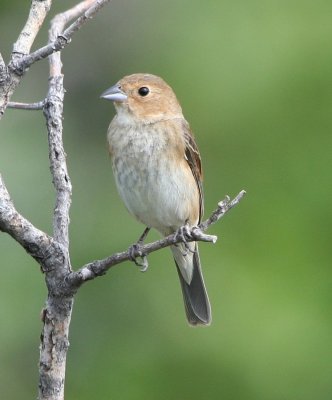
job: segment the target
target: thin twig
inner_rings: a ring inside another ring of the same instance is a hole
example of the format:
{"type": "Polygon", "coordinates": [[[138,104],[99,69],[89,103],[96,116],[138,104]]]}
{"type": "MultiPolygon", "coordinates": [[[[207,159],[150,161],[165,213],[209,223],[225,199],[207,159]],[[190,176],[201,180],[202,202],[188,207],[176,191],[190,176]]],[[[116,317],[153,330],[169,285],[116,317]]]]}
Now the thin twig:
{"type": "Polygon", "coordinates": [[[4,85],[0,85],[0,120],[14,91],[18,85],[22,77],[30,66],[34,63],[64,48],[71,40],[74,34],[106,4],[112,0],[85,0],[72,8],[70,12],[64,13],[68,18],[65,24],[71,19],[75,18],[76,14],[81,16],[64,31],[61,30],[58,35],[47,45],[29,54],[30,48],[39,30],[52,3],[52,0],[33,0],[31,8],[36,7],[40,14],[30,12],[27,22],[14,46],[15,50],[12,54],[11,60],[5,73],[1,71],[1,64],[0,67],[0,78],[8,83],[4,85]],[[28,34],[23,33],[30,27],[34,31],[28,34]],[[22,42],[26,35],[28,40],[22,42]]]}
{"type": "MultiPolygon", "coordinates": [[[[98,0],[93,2],[94,5],[91,7],[81,16],[63,32],[59,34],[56,39],[45,46],[26,56],[20,60],[17,66],[22,69],[26,69],[30,67],[35,62],[45,58],[54,53],[64,48],[71,40],[74,34],[107,3],[112,0],[98,0]]],[[[90,1],[85,1],[80,4],[92,3],[90,1]]]]}
{"type": "MultiPolygon", "coordinates": [[[[94,0],[84,0],[76,5],[72,8],[61,13],[56,15],[52,20],[50,25],[49,36],[49,45],[51,45],[59,38],[65,38],[63,32],[66,25],[72,20],[76,18],[80,19],[82,14],[96,1],[94,0]]],[[[62,64],[60,57],[60,52],[54,52],[49,55],[50,78],[61,75],[62,64]]],[[[70,38],[66,39],[69,44],[70,38]]]]}
{"type": "Polygon", "coordinates": [[[232,200],[227,196],[224,200],[218,203],[218,207],[211,215],[208,219],[200,224],[199,227],[204,231],[211,225],[215,223],[228,211],[232,208],[239,203],[246,193],[243,189],[236,197],[232,200]]]}
{"type": "MultiPolygon", "coordinates": [[[[133,255],[129,250],[123,252],[114,254],[102,260],[96,260],[85,265],[78,270],[72,273],[68,276],[67,281],[75,287],[79,286],[85,282],[105,274],[110,268],[124,261],[131,260],[133,255]]],[[[232,201],[228,196],[224,200],[218,203],[218,207],[207,220],[203,222],[197,227],[191,228],[185,238],[187,242],[196,241],[216,242],[217,237],[212,235],[207,235],[203,233],[208,227],[216,222],[221,218],[232,208],[241,201],[245,194],[245,191],[241,191],[232,201]]],[[[179,234],[175,233],[159,240],[145,245],[142,245],[134,256],[139,257],[143,255],[145,256],[153,252],[184,241],[179,234]]]]}
{"type": "Polygon", "coordinates": [[[8,102],[7,104],[7,108],[13,109],[30,110],[42,110],[44,106],[45,102],[46,101],[42,101],[38,102],[32,103],[12,102],[8,102]]]}
{"type": "Polygon", "coordinates": [[[32,0],[29,15],[25,24],[17,40],[14,44],[13,49],[8,67],[5,66],[1,56],[0,59],[0,120],[7,106],[7,104],[26,71],[26,69],[20,61],[29,53],[32,45],[43,23],[52,4],[52,0],[32,0]]]}

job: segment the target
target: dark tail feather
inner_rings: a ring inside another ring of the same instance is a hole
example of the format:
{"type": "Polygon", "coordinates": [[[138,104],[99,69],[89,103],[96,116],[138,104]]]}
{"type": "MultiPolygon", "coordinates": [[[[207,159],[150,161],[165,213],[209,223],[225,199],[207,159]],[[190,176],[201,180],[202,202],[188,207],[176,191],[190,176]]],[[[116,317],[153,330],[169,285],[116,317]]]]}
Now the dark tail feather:
{"type": "Polygon", "coordinates": [[[211,322],[211,309],[210,304],[204,282],[201,269],[200,261],[197,244],[195,247],[195,252],[193,255],[193,276],[190,285],[185,281],[176,262],[176,264],[182,290],[187,318],[190,325],[196,326],[197,325],[209,325],[211,322]]]}

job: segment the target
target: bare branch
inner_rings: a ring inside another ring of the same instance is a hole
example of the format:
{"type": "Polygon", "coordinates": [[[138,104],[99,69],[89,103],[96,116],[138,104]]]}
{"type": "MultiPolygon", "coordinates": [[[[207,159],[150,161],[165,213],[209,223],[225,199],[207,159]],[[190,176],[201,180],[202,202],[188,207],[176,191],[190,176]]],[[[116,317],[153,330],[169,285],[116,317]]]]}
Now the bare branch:
{"type": "MultiPolygon", "coordinates": [[[[92,2],[91,0],[87,0],[80,3],[83,10],[90,3],[95,4],[91,7],[71,25],[63,32],[58,35],[55,40],[49,43],[48,45],[41,48],[21,59],[17,66],[24,70],[30,67],[35,62],[45,58],[54,53],[64,48],[71,40],[74,34],[107,3],[111,0],[96,0],[92,2]]],[[[74,12],[66,14],[70,17],[74,14],[74,12]]],[[[75,7],[78,11],[79,5],[75,7]]]]}
{"type": "MultiPolygon", "coordinates": [[[[63,76],[61,72],[62,65],[59,51],[55,53],[51,52],[49,57],[50,71],[49,90],[45,104],[44,110],[44,114],[46,118],[49,137],[49,155],[53,180],[56,191],[56,202],[54,211],[53,226],[54,239],[68,248],[69,244],[68,227],[69,229],[69,211],[71,200],[71,193],[72,189],[66,163],[66,155],[63,147],[62,132],[62,118],[64,91],[63,84],[63,76]]],[[[101,9],[101,7],[110,0],[85,0],[74,7],[58,15],[52,20],[49,35],[49,43],[48,47],[52,49],[55,42],[60,38],[64,39],[67,44],[75,32],[82,27],[85,22],[101,9]],[[63,32],[64,25],[72,19],[76,18],[83,13],[68,29],[63,32]]]]}
{"type": "Polygon", "coordinates": [[[13,109],[30,110],[42,110],[44,106],[45,101],[41,101],[39,102],[31,103],[13,102],[8,102],[7,104],[7,108],[13,109]]]}
{"type": "Polygon", "coordinates": [[[80,17],[63,32],[63,36],[69,41],[73,34],[81,28],[83,24],[87,22],[87,20],[92,18],[109,0],[85,0],[78,4],[72,8],[58,15],[54,19],[54,21],[60,28],[61,24],[63,27],[71,20],[80,16],[80,17]]]}
{"type": "Polygon", "coordinates": [[[32,5],[38,12],[30,12],[28,20],[19,38],[14,47],[14,51],[12,57],[5,74],[1,78],[1,58],[0,61],[0,77],[5,84],[0,85],[0,120],[7,105],[7,104],[25,72],[32,64],[39,60],[46,58],[50,55],[64,48],[71,40],[74,34],[106,4],[111,0],[85,0],[66,12],[58,15],[61,22],[56,21],[56,25],[63,27],[58,30],[58,34],[52,40],[49,44],[37,50],[30,54],[27,54],[36,35],[46,15],[47,5],[51,6],[52,0],[33,0],[32,5]],[[79,16],[81,16],[62,33],[63,28],[68,21],[79,16]],[[30,28],[35,30],[28,34],[27,31],[30,28]],[[23,39],[27,36],[26,40],[23,39]]]}
{"type": "MultiPolygon", "coordinates": [[[[120,253],[116,253],[104,259],[91,262],[85,265],[77,271],[71,273],[67,279],[73,286],[78,287],[85,282],[105,274],[110,268],[118,264],[132,259],[132,253],[128,250],[120,253]]],[[[241,191],[232,201],[228,196],[224,200],[218,203],[218,207],[207,220],[201,223],[198,227],[194,227],[189,230],[186,230],[187,233],[185,238],[187,242],[198,241],[216,242],[217,236],[207,235],[203,233],[208,227],[216,222],[221,218],[232,208],[239,203],[246,193],[245,191],[241,191]]],[[[184,241],[179,234],[175,233],[159,240],[145,245],[142,245],[134,256],[138,257],[145,256],[153,252],[184,241]]]]}
{"type": "Polygon", "coordinates": [[[0,54],[0,88],[3,85],[7,78],[7,70],[6,65],[4,61],[1,52],[0,54]]]}
{"type": "Polygon", "coordinates": [[[14,43],[12,56],[13,60],[18,55],[25,55],[29,53],[32,45],[50,9],[53,0],[33,0],[30,9],[28,18],[25,25],[20,34],[16,42],[14,43]]]}
{"type": "Polygon", "coordinates": [[[72,189],[70,180],[67,169],[66,160],[66,155],[63,147],[62,134],[62,117],[64,92],[63,83],[63,75],[51,77],[49,83],[49,91],[45,102],[44,113],[46,120],[48,132],[50,165],[53,183],[56,190],[56,200],[53,218],[53,233],[54,239],[63,245],[67,249],[69,245],[68,229],[69,223],[69,211],[71,200],[71,193],[72,189]]]}
{"type": "MultiPolygon", "coordinates": [[[[66,155],[64,149],[62,135],[63,135],[62,122],[64,93],[61,56],[60,52],[55,52],[69,42],[72,35],[82,26],[89,16],[94,15],[107,1],[98,1],[86,0],[71,9],[57,16],[52,20],[49,35],[49,45],[43,49],[50,49],[43,53],[46,57],[49,53],[49,69],[50,73],[48,94],[44,106],[44,113],[48,130],[49,156],[53,183],[56,190],[56,199],[53,217],[53,234],[55,242],[59,244],[62,251],[62,264],[57,264],[52,271],[46,272],[46,281],[48,288],[48,298],[43,314],[43,328],[41,338],[39,372],[39,400],[63,400],[65,376],[66,356],[69,345],[68,339],[70,322],[74,295],[76,288],[68,283],[66,277],[72,272],[70,263],[69,250],[69,212],[71,201],[71,193],[72,189],[66,163],[66,155]],[[90,5],[94,4],[84,15],[80,17],[63,33],[63,28],[68,21],[84,13],[90,5]]],[[[39,59],[41,53],[36,52],[29,58],[31,63],[39,59]]]]}
{"type": "Polygon", "coordinates": [[[19,83],[27,68],[20,61],[28,54],[36,36],[52,4],[52,0],[32,0],[29,15],[24,27],[13,47],[11,58],[7,69],[0,55],[0,120],[8,103],[8,102],[19,83]]]}
{"type": "Polygon", "coordinates": [[[0,231],[6,232],[14,239],[21,244],[24,249],[41,265],[45,264],[54,244],[52,239],[45,233],[37,228],[17,212],[10,198],[10,196],[4,183],[0,173],[0,231]]]}
{"type": "Polygon", "coordinates": [[[221,218],[222,218],[224,214],[239,203],[242,199],[246,193],[243,189],[236,197],[232,200],[227,196],[224,200],[218,203],[218,207],[211,215],[208,219],[200,224],[199,227],[204,231],[211,225],[215,223],[221,218]]]}

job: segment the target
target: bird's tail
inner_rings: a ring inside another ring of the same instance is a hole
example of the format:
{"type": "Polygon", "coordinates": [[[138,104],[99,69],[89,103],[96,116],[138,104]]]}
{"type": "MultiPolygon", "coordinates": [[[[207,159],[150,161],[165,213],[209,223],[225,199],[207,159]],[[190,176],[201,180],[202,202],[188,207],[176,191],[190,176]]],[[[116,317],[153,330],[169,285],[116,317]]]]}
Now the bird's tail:
{"type": "Polygon", "coordinates": [[[189,252],[185,257],[183,254],[183,246],[172,246],[172,250],[174,257],[181,285],[184,301],[186,314],[189,324],[194,326],[199,325],[209,325],[211,322],[211,309],[202,274],[200,260],[197,243],[193,243],[194,247],[194,253],[189,252]],[[188,278],[188,274],[183,272],[183,261],[189,268],[189,263],[192,271],[191,281],[188,278]]]}

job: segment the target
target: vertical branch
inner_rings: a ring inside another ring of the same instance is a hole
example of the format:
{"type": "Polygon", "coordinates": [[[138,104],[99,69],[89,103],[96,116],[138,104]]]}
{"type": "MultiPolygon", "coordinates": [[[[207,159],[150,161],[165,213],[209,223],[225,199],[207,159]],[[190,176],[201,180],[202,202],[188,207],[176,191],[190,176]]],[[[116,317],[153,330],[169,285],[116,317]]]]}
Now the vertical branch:
{"type": "MultiPolygon", "coordinates": [[[[50,76],[49,85],[49,89],[44,110],[44,114],[47,122],[49,145],[49,156],[53,183],[56,190],[56,199],[53,218],[53,233],[54,239],[63,245],[66,250],[69,248],[69,238],[68,234],[69,224],[69,213],[72,189],[66,163],[66,156],[63,145],[63,140],[62,136],[63,130],[62,122],[63,114],[63,105],[64,93],[61,57],[61,53],[57,52],[49,55],[50,76]]],[[[53,42],[62,31],[64,26],[56,22],[60,19],[57,17],[52,20],[49,35],[49,42],[53,42]]]]}
{"type": "MultiPolygon", "coordinates": [[[[43,328],[41,336],[39,372],[39,400],[63,400],[67,351],[69,347],[69,331],[73,302],[73,293],[69,294],[60,291],[59,282],[63,282],[65,276],[71,269],[69,255],[69,213],[72,189],[66,163],[66,156],[63,145],[63,126],[62,122],[64,93],[62,68],[60,52],[49,55],[50,76],[48,92],[43,110],[48,130],[49,156],[52,179],[56,192],[56,198],[53,216],[53,238],[61,247],[63,254],[62,263],[52,270],[46,272],[46,281],[48,288],[48,298],[43,314],[43,328]]],[[[49,42],[55,39],[60,32],[53,19],[49,33],[49,42]]]]}
{"type": "MultiPolygon", "coordinates": [[[[45,271],[48,290],[48,298],[43,314],[43,328],[41,338],[39,372],[39,400],[64,400],[64,390],[66,359],[69,342],[68,337],[74,296],[76,289],[70,286],[66,278],[71,272],[69,253],[69,216],[72,188],[67,168],[66,159],[63,143],[63,124],[62,126],[64,93],[61,55],[59,50],[49,55],[49,67],[50,73],[48,94],[43,108],[47,124],[49,148],[49,156],[52,179],[56,192],[56,198],[53,219],[53,238],[60,248],[61,258],[56,259],[60,263],[45,271]]],[[[81,14],[86,12],[89,7],[97,11],[107,1],[85,0],[66,12],[59,14],[52,20],[49,35],[49,46],[61,37],[67,41],[76,30],[80,28],[87,17],[81,14]],[[65,26],[71,19],[81,17],[72,25],[74,29],[70,30],[68,37],[64,31],[65,26]]]]}
{"type": "MultiPolygon", "coordinates": [[[[54,239],[63,245],[67,250],[69,246],[69,238],[68,234],[69,222],[69,212],[71,201],[72,188],[66,164],[66,156],[63,145],[62,134],[62,118],[64,93],[61,54],[60,52],[55,52],[49,56],[50,75],[49,90],[45,107],[44,112],[46,118],[49,135],[49,156],[53,181],[56,191],[56,201],[53,220],[53,231],[54,239]]],[[[55,42],[57,38],[62,35],[66,24],[73,19],[84,13],[90,7],[95,10],[97,4],[100,9],[99,2],[94,0],[84,0],[72,8],[56,16],[51,22],[51,27],[49,33],[49,43],[55,42]]],[[[77,28],[67,33],[69,38],[78,29],[82,26],[82,22],[78,20],[74,25],[77,28]]],[[[83,15],[79,18],[88,18],[83,15]]]]}
{"type": "Polygon", "coordinates": [[[4,83],[6,79],[7,71],[6,66],[1,53],[0,54],[0,88],[4,83]]]}
{"type": "Polygon", "coordinates": [[[73,295],[69,296],[57,296],[50,294],[45,308],[43,311],[43,319],[44,326],[41,336],[40,352],[39,369],[39,383],[38,400],[64,400],[64,390],[66,366],[66,358],[69,345],[68,335],[73,303],[73,295]]]}
{"type": "MultiPolygon", "coordinates": [[[[62,120],[64,92],[63,83],[63,75],[61,73],[56,73],[56,68],[53,67],[49,82],[49,89],[44,108],[44,113],[47,123],[49,146],[49,153],[50,165],[53,183],[56,190],[56,198],[53,219],[53,236],[55,240],[63,245],[67,251],[69,244],[68,230],[69,224],[69,211],[71,200],[71,195],[72,189],[70,180],[67,169],[66,160],[66,155],[63,147],[62,132],[62,120]]],[[[59,56],[58,52],[50,57],[59,56]]],[[[60,58],[58,63],[61,63],[60,58]]]]}
{"type": "Polygon", "coordinates": [[[48,12],[49,12],[52,2],[51,0],[32,0],[29,14],[26,22],[15,44],[14,42],[12,55],[14,58],[16,54],[24,55],[29,53],[32,45],[48,12]]]}

